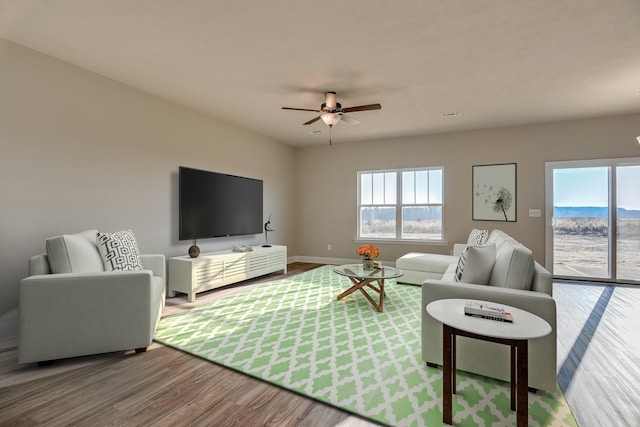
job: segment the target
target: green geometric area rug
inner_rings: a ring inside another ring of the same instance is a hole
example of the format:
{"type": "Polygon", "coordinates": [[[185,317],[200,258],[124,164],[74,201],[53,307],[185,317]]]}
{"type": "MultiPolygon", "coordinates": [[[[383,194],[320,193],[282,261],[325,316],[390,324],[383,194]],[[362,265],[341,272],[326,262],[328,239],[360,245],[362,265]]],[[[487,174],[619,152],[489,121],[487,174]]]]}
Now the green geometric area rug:
{"type": "MultiPolygon", "coordinates": [[[[392,426],[442,426],[442,370],[427,367],[421,358],[421,286],[396,285],[395,280],[385,281],[386,296],[382,313],[376,311],[359,291],[341,301],[335,297],[352,285],[348,279],[333,273],[332,266],[323,266],[198,308],[162,319],[156,333],[156,341],[381,423],[392,426]]],[[[515,412],[510,410],[509,383],[461,372],[457,372],[457,394],[454,398],[454,424],[461,426],[515,426],[515,412]]],[[[543,393],[529,394],[529,426],[576,426],[575,420],[559,388],[555,394],[543,393]]]]}

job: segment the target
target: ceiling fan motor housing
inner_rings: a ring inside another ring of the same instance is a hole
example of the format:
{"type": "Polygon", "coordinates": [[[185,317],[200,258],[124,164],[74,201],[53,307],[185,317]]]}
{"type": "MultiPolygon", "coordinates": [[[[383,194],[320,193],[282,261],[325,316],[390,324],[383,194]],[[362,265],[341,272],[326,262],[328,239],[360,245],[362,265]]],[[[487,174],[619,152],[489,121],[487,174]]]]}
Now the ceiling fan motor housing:
{"type": "Polygon", "coordinates": [[[322,112],[333,113],[341,113],[345,112],[343,111],[340,103],[335,103],[335,107],[334,108],[328,107],[326,103],[321,104],[321,110],[322,112]]]}

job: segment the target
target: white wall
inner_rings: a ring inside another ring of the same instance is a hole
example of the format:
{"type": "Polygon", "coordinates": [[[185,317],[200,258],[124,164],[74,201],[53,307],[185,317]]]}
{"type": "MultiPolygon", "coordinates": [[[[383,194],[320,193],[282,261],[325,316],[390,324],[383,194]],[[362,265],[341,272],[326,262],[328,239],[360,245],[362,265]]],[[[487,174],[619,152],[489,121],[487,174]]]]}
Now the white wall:
{"type": "MultiPolygon", "coordinates": [[[[296,251],[293,230],[294,148],[246,130],[216,120],[106,78],[14,44],[0,41],[0,296],[0,339],[2,334],[2,316],[17,306],[19,280],[26,276],[29,257],[43,252],[46,237],[94,228],[104,231],[133,230],[143,253],[162,253],[167,256],[184,255],[191,243],[177,240],[177,172],[180,165],[250,177],[264,180],[264,205],[265,217],[273,213],[272,226],[276,231],[269,235],[270,243],[288,245],[291,251],[296,251]]],[[[198,240],[202,251],[225,249],[239,243],[265,243],[262,235],[244,237],[198,240]]]]}
{"type": "Polygon", "coordinates": [[[400,256],[411,251],[424,251],[449,254],[453,243],[466,242],[470,228],[503,229],[532,249],[538,262],[544,264],[544,217],[532,218],[528,216],[529,209],[541,209],[544,213],[545,165],[546,161],[627,157],[640,157],[640,147],[635,138],[640,132],[640,114],[543,124],[370,141],[359,143],[308,147],[296,151],[297,203],[300,208],[296,235],[305,237],[298,240],[298,256],[357,260],[355,250],[360,244],[354,241],[357,224],[356,193],[357,171],[428,166],[444,166],[444,232],[447,245],[401,244],[384,243],[379,245],[382,262],[394,262],[400,256]],[[517,163],[517,223],[472,221],[472,166],[477,164],[517,163]],[[328,251],[328,244],[332,244],[332,251],[328,251]]]}

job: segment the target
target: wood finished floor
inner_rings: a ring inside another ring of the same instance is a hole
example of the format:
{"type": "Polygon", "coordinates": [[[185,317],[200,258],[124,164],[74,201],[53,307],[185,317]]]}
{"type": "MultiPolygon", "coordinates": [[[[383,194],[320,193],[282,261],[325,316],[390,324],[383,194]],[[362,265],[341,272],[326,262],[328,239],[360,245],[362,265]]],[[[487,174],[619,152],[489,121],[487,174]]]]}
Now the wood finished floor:
{"type": "MultiPolygon", "coordinates": [[[[17,365],[16,339],[0,342],[0,426],[71,425],[170,426],[371,426],[375,424],[340,410],[156,343],[146,353],[122,352],[62,360],[49,367],[39,368],[35,364],[17,365]]],[[[558,309],[558,353],[559,381],[580,426],[640,426],[640,401],[638,385],[640,381],[640,287],[619,287],[557,283],[554,288],[558,309]]],[[[198,295],[196,302],[189,303],[183,295],[167,300],[164,317],[238,293],[285,276],[274,274],[238,285],[198,295]]],[[[288,276],[315,268],[317,264],[293,263],[288,266],[288,276]]]]}
{"type": "Polygon", "coordinates": [[[558,342],[558,381],[579,425],[584,427],[617,426],[640,427],[640,286],[622,286],[554,283],[554,296],[557,302],[558,342]]]}

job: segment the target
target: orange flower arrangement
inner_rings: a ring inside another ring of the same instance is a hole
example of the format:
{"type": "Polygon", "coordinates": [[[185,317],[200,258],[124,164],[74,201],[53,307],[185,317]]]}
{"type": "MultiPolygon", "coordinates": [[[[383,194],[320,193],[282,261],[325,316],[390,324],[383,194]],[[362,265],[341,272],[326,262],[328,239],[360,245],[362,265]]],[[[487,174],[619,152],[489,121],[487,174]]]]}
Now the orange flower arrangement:
{"type": "Polygon", "coordinates": [[[375,245],[371,244],[366,244],[359,247],[356,252],[359,255],[366,258],[370,258],[373,259],[379,256],[379,251],[377,247],[375,245]]]}

